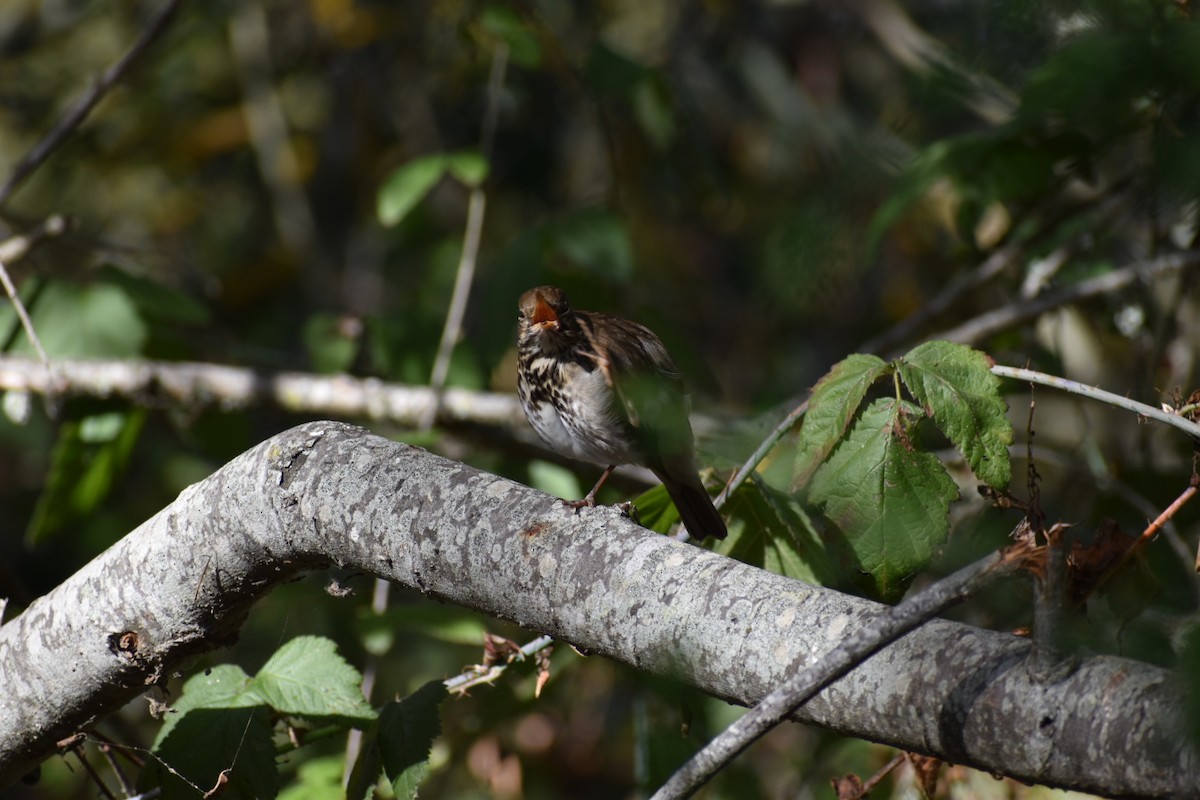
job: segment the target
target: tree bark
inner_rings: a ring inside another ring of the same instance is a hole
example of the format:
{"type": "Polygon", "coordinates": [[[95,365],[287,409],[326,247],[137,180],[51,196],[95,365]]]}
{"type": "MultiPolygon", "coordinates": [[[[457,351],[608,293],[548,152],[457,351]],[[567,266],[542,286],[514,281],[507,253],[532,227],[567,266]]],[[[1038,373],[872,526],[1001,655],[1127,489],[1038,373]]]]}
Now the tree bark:
{"type": "MultiPolygon", "coordinates": [[[[752,704],[794,669],[818,657],[881,608],[877,604],[797,582],[649,532],[607,507],[574,512],[541,492],[343,424],[325,422],[305,424],[265,441],[181,494],[177,500],[0,629],[0,787],[12,782],[55,750],[56,743],[110,713],[196,654],[230,643],[256,599],[300,572],[334,565],[361,570],[417,589],[436,599],[477,609],[659,675],[670,675],[733,703],[752,704]]],[[[1055,684],[1038,683],[1027,668],[1028,642],[1017,637],[938,620],[896,642],[814,697],[796,716],[831,729],[1033,782],[1127,797],[1200,797],[1200,760],[1184,731],[1182,689],[1161,669],[1126,659],[1094,656],[1055,684]]]]}

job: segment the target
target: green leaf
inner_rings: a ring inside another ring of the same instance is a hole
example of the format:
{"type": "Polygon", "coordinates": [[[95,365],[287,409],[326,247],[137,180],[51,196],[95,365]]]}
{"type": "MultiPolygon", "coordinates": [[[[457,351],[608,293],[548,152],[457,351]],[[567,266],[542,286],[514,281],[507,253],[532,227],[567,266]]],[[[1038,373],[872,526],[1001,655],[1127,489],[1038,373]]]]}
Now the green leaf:
{"type": "Polygon", "coordinates": [[[381,708],[377,736],[384,767],[397,798],[415,798],[420,784],[428,770],[428,760],[433,741],[441,732],[439,705],[447,694],[444,684],[438,679],[427,683],[401,701],[389,703],[381,708]]]}
{"type": "Polygon", "coordinates": [[[489,173],[489,164],[486,158],[476,150],[466,150],[451,154],[446,157],[446,170],[459,181],[468,187],[475,188],[481,185],[486,179],[489,173]]]}
{"type": "Polygon", "coordinates": [[[965,345],[942,341],[931,341],[920,345],[898,360],[897,367],[900,377],[916,399],[927,408],[934,421],[965,457],[978,478],[998,491],[1007,488],[1011,475],[1008,447],[1013,441],[1012,427],[1007,415],[1007,407],[1000,394],[1000,381],[990,370],[989,360],[986,355],[965,345]]]}
{"type": "Polygon", "coordinates": [[[414,160],[393,171],[380,188],[377,199],[377,217],[384,226],[394,226],[404,219],[424,198],[443,176],[447,167],[447,157],[442,154],[436,154],[414,160]]]}
{"type": "Polygon", "coordinates": [[[222,800],[268,800],[275,797],[279,788],[279,777],[275,762],[275,749],[266,708],[197,708],[184,715],[155,750],[157,757],[174,772],[169,771],[156,761],[148,779],[161,782],[162,798],[191,800],[217,788],[220,782],[225,782],[218,792],[222,800]]]}
{"type": "Polygon", "coordinates": [[[743,562],[760,566],[772,572],[819,585],[827,585],[835,581],[837,576],[824,544],[804,508],[790,495],[769,485],[756,473],[732,495],[721,511],[727,516],[729,538],[715,546],[715,550],[743,562]]]}
{"type": "Polygon", "coordinates": [[[108,497],[115,483],[124,473],[140,436],[146,417],[146,410],[135,410],[130,412],[110,412],[63,423],[55,445],[45,487],[40,495],[26,533],[26,540],[31,544],[39,543],[95,513],[108,497]]]}
{"type": "Polygon", "coordinates": [[[800,433],[793,484],[799,487],[807,484],[813,474],[845,434],[872,384],[889,370],[888,364],[876,356],[864,354],[853,354],[834,366],[814,387],[800,433]]]}
{"type": "Polygon", "coordinates": [[[309,717],[340,717],[355,720],[372,720],[376,714],[362,695],[362,675],[337,654],[335,643],[323,637],[301,636],[293,639],[278,649],[256,675],[251,686],[270,706],[281,713],[309,717]]]}
{"type": "Polygon", "coordinates": [[[672,527],[681,520],[679,514],[664,486],[660,484],[646,491],[634,500],[638,522],[644,527],[663,534],[669,533],[672,527]]]}
{"type": "Polygon", "coordinates": [[[178,722],[193,710],[203,708],[243,708],[264,705],[264,700],[253,691],[250,678],[239,666],[226,664],[217,666],[193,676],[184,684],[179,699],[172,704],[171,711],[164,719],[164,723],[157,735],[152,749],[156,749],[166,738],[178,722]]]}
{"type": "Polygon", "coordinates": [[[957,496],[957,487],[935,455],[914,449],[910,420],[919,420],[924,414],[916,405],[883,397],[870,405],[863,413],[847,437],[816,472],[810,486],[810,498],[823,505],[827,516],[845,533],[862,568],[872,576],[878,594],[887,600],[898,598],[913,575],[927,564],[948,533],[948,506],[957,496]]]}
{"type": "Polygon", "coordinates": [[[631,277],[633,272],[632,245],[625,227],[621,220],[612,213],[602,209],[581,209],[566,214],[554,223],[550,230],[554,244],[564,257],[575,264],[607,279],[620,282],[631,277]]]}
{"type": "MultiPolygon", "coordinates": [[[[48,282],[29,313],[40,341],[51,358],[91,358],[126,357],[139,354],[147,338],[147,327],[127,293],[120,287],[104,283],[81,286],[59,282],[48,282]]],[[[7,331],[18,323],[10,303],[0,304],[0,330],[7,331]]],[[[22,332],[12,350],[12,354],[35,355],[34,349],[22,332]]]]}

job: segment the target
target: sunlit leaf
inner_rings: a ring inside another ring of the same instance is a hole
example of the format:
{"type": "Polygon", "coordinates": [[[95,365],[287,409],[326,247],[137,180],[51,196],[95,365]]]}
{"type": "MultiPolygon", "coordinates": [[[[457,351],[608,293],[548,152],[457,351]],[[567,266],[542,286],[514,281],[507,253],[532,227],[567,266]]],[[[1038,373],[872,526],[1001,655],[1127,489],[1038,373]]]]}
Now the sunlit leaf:
{"type": "Polygon", "coordinates": [[[888,364],[876,356],[866,354],[852,354],[837,364],[817,383],[812,392],[799,436],[799,448],[796,460],[794,484],[800,486],[807,484],[812,475],[845,434],[872,384],[888,371],[888,364]]]}
{"type": "Polygon", "coordinates": [[[375,713],[362,694],[362,676],[338,654],[334,642],[323,637],[300,635],[279,648],[255,676],[252,687],[270,706],[281,713],[313,717],[332,716],[363,720],[375,718],[375,713]]]}
{"type": "Polygon", "coordinates": [[[451,154],[446,157],[446,170],[463,184],[469,187],[476,187],[481,185],[486,179],[489,172],[489,164],[482,154],[472,149],[451,154]]]}
{"type": "Polygon", "coordinates": [[[965,457],[977,477],[995,489],[1006,490],[1011,476],[1008,447],[1013,441],[1012,427],[1007,415],[1007,407],[1000,393],[1000,380],[990,372],[990,363],[986,355],[965,345],[942,341],[931,341],[920,345],[898,360],[897,368],[903,382],[916,399],[929,410],[934,421],[965,457]]]}

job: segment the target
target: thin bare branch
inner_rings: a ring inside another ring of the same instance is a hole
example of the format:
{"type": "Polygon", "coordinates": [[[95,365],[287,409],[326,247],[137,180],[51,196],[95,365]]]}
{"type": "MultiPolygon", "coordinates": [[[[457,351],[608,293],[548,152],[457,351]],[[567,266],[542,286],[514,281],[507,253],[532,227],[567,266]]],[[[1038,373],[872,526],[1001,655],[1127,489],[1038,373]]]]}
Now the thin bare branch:
{"type": "MultiPolygon", "coordinates": [[[[420,427],[426,430],[433,426],[441,409],[442,399],[454,348],[461,336],[462,327],[479,252],[487,196],[480,184],[471,189],[463,245],[450,305],[431,376],[430,384],[435,394],[435,403],[422,418],[420,427]]],[[[494,49],[488,85],[488,103],[481,136],[481,153],[486,161],[490,157],[499,111],[499,102],[508,60],[508,46],[502,42],[494,49]]]]}
{"type": "Polygon", "coordinates": [[[1049,292],[1034,300],[1021,300],[985,313],[957,326],[932,335],[929,339],[941,339],[973,345],[994,334],[1031,320],[1051,310],[1123,289],[1138,280],[1144,280],[1171,272],[1200,267],[1200,251],[1187,251],[1158,257],[1148,262],[1131,264],[1106,274],[1049,292]]]}
{"type": "Polygon", "coordinates": [[[845,638],[838,646],[813,663],[795,672],[783,681],[746,714],[723,731],[690,759],[653,795],[651,800],[679,800],[690,796],[755,741],[763,736],[824,687],[849,672],[871,655],[997,578],[1016,569],[1018,560],[1008,558],[1002,553],[994,553],[937,582],[882,613],[845,638]]]}
{"type": "Polygon", "coordinates": [[[1139,415],[1161,422],[1179,429],[1195,437],[1200,438],[1200,425],[1186,418],[1095,387],[1088,386],[1075,381],[1027,369],[994,364],[990,371],[997,376],[1049,386],[1134,412],[1139,415]]]}
{"type": "Polygon", "coordinates": [[[136,41],[126,54],[101,75],[75,104],[63,114],[53,128],[24,156],[16,163],[8,179],[0,188],[0,207],[4,204],[18,187],[25,180],[83,123],[94,108],[165,30],[181,4],[181,0],[167,0],[150,20],[136,41]]]}
{"type": "MultiPolygon", "coordinates": [[[[142,405],[174,404],[189,409],[213,405],[228,410],[269,402],[292,412],[388,421],[413,427],[434,401],[432,389],[383,382],[377,379],[303,373],[279,373],[205,363],[108,360],[58,360],[54,364],[57,387],[65,396],[122,397],[142,405]]],[[[450,388],[445,394],[443,417],[451,422],[479,424],[523,433],[528,430],[516,396],[450,388]]],[[[56,386],[36,359],[0,356],[0,389],[45,393],[56,386]]]]}

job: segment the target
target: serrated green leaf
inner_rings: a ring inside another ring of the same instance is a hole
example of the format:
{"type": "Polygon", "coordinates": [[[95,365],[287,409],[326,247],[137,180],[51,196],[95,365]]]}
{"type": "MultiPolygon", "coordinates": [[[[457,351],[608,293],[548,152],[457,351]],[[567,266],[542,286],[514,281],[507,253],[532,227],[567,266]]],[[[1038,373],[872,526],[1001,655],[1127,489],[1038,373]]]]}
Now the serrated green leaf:
{"type": "Polygon", "coordinates": [[[807,484],[813,474],[845,434],[872,384],[887,372],[888,364],[878,357],[867,354],[852,354],[834,366],[814,387],[800,433],[793,485],[800,486],[807,484]]]}
{"type": "Polygon", "coordinates": [[[391,783],[397,798],[414,798],[428,768],[428,760],[433,741],[441,733],[439,706],[447,694],[444,684],[439,680],[429,682],[399,702],[387,703],[380,712],[377,736],[385,772],[391,783]]]}
{"type": "Polygon", "coordinates": [[[164,718],[164,723],[156,737],[153,748],[157,747],[170,733],[174,726],[189,712],[199,708],[241,708],[264,705],[264,701],[252,690],[250,677],[238,666],[226,664],[214,667],[191,677],[185,683],[179,698],[171,706],[171,710],[164,718]]]}
{"type": "Polygon", "coordinates": [[[912,421],[920,419],[924,413],[912,403],[898,403],[894,398],[878,399],[865,410],[849,434],[814,475],[810,487],[810,498],[824,506],[827,517],[845,533],[863,569],[873,577],[878,594],[885,599],[895,599],[900,595],[913,575],[927,564],[947,536],[949,504],[957,497],[957,487],[935,455],[915,449],[911,441],[912,421]]]}
{"type": "Polygon", "coordinates": [[[377,217],[384,226],[394,226],[404,219],[440,180],[446,171],[446,155],[436,154],[414,160],[400,167],[391,173],[380,188],[377,199],[377,217]]]}
{"type": "Polygon", "coordinates": [[[985,483],[999,491],[1007,488],[1011,475],[1008,447],[1013,441],[1012,427],[1007,415],[1007,407],[1000,394],[1000,381],[990,370],[987,356],[965,345],[942,341],[931,341],[920,345],[898,360],[897,366],[901,379],[916,399],[927,408],[936,424],[963,454],[976,476],[985,483]]]}
{"type": "Polygon", "coordinates": [[[241,800],[268,800],[278,795],[279,777],[275,762],[275,749],[266,708],[195,708],[181,718],[155,749],[156,755],[173,773],[156,761],[145,780],[161,784],[163,798],[191,800],[218,787],[221,781],[220,797],[241,800]]]}
{"type": "Polygon", "coordinates": [[[337,654],[335,643],[323,637],[301,636],[291,640],[278,649],[254,677],[251,686],[270,706],[281,713],[310,717],[339,717],[357,720],[375,719],[375,713],[363,696],[361,687],[362,675],[337,654]]]}
{"type": "Polygon", "coordinates": [[[466,150],[450,154],[446,159],[446,170],[459,181],[468,187],[473,188],[480,186],[486,179],[489,173],[489,162],[482,154],[474,150],[466,150]]]}

